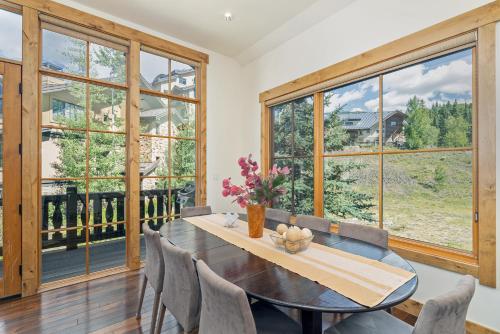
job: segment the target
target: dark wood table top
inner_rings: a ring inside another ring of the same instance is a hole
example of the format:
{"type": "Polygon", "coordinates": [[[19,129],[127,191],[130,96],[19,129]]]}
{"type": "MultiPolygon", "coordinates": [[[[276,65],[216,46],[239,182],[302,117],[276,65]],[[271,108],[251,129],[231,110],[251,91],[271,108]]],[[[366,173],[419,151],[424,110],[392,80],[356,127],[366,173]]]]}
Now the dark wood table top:
{"type": "MultiPolygon", "coordinates": [[[[387,308],[397,305],[411,297],[417,288],[418,280],[417,276],[399,288],[378,305],[370,309],[353,301],[331,289],[254,255],[247,251],[231,244],[216,236],[197,227],[182,219],[178,219],[170,223],[164,224],[160,230],[160,234],[168,239],[172,244],[190,251],[195,259],[201,259],[217,274],[245,290],[249,296],[275,304],[305,311],[311,311],[333,313],[351,313],[373,311],[387,308]]],[[[415,271],[408,262],[392,251],[388,250],[357,240],[338,236],[338,235],[315,231],[314,242],[379,261],[413,272],[415,271]]],[[[267,219],[265,228],[274,229],[278,223],[267,219]]]]}

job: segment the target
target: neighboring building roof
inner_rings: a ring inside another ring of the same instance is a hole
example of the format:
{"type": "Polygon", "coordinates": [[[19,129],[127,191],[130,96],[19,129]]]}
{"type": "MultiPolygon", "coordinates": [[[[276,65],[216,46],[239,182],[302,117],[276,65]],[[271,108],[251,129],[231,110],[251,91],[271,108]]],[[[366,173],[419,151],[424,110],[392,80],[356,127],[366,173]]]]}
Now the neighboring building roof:
{"type": "MultiPolygon", "coordinates": [[[[363,130],[370,129],[378,124],[378,117],[379,117],[377,112],[342,112],[337,114],[343,124],[343,128],[347,130],[363,130]]],[[[396,110],[397,111],[384,111],[383,116],[384,120],[398,113],[405,115],[401,112],[396,110]]]]}
{"type": "MultiPolygon", "coordinates": [[[[172,77],[184,76],[189,75],[194,75],[195,69],[193,68],[187,68],[185,69],[174,69],[172,72],[172,77]]],[[[155,85],[166,82],[168,81],[169,75],[167,74],[158,74],[153,80],[152,85],[155,85]]]]}

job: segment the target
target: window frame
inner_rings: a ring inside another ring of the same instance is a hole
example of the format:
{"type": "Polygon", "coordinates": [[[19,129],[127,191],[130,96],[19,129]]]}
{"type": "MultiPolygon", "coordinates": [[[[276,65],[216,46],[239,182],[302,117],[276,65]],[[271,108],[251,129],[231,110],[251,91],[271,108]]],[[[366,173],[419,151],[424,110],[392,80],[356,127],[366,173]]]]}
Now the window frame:
{"type": "Polygon", "coordinates": [[[202,205],[206,202],[206,94],[207,67],[210,57],[204,53],[82,11],[48,0],[43,3],[9,0],[23,16],[22,53],[22,151],[22,235],[23,239],[22,256],[23,261],[22,274],[22,295],[26,296],[59,287],[141,267],[139,224],[131,223],[139,220],[139,153],[138,149],[139,137],[138,127],[139,123],[139,57],[141,46],[154,45],[156,49],[175,55],[180,59],[201,64],[197,70],[199,98],[199,121],[196,126],[196,139],[201,144],[196,147],[196,167],[199,173],[196,197],[197,204],[202,205]],[[40,118],[41,89],[39,80],[32,80],[43,73],[78,81],[84,81],[88,79],[63,73],[53,73],[49,70],[41,67],[41,25],[46,22],[105,41],[126,43],[129,51],[127,57],[127,77],[122,85],[99,80],[92,80],[100,86],[123,88],[127,92],[126,111],[126,158],[126,230],[126,261],[125,266],[75,277],[51,283],[40,284],[41,265],[40,248],[40,222],[41,218],[40,187],[41,169],[40,118]]]}
{"type": "MultiPolygon", "coordinates": [[[[475,30],[466,30],[462,33],[476,31],[478,37],[473,48],[472,98],[473,112],[473,127],[475,131],[471,148],[473,153],[473,177],[475,186],[473,192],[473,208],[475,208],[477,223],[473,223],[473,253],[468,253],[423,242],[390,235],[390,247],[408,259],[461,273],[467,273],[479,277],[481,283],[490,286],[495,286],[496,282],[495,264],[496,248],[494,241],[496,220],[494,194],[491,195],[492,183],[495,179],[494,170],[495,164],[494,139],[494,126],[480,120],[486,117],[491,123],[494,118],[494,74],[490,68],[494,68],[494,29],[495,23],[489,23],[475,30]],[[487,164],[486,173],[479,173],[479,168],[483,163],[487,164]],[[478,88],[489,89],[488,94],[477,94],[478,88]],[[479,144],[487,141],[489,148],[479,150],[479,144]],[[481,150],[489,153],[480,155],[481,150]],[[483,109],[493,109],[486,113],[483,109]],[[489,242],[484,242],[485,234],[489,242]],[[482,181],[481,174],[486,176],[482,181]],[[489,30],[488,34],[483,32],[489,30]]],[[[315,180],[314,191],[315,215],[324,216],[323,201],[323,168],[325,155],[323,151],[323,113],[322,108],[324,91],[337,86],[329,86],[316,90],[313,87],[327,81],[373,65],[379,65],[401,54],[390,49],[386,51],[377,48],[287,83],[266,91],[260,94],[261,110],[261,153],[263,170],[267,170],[270,166],[272,153],[270,124],[270,106],[286,101],[284,96],[297,94],[292,99],[300,97],[301,90],[309,94],[313,91],[315,98],[315,180]],[[367,57],[367,55],[378,54],[380,59],[367,57]]],[[[403,39],[391,43],[395,51],[402,44],[406,53],[418,50],[414,48],[403,39]]],[[[406,37],[407,40],[420,38],[420,32],[406,37]]],[[[382,74],[390,71],[386,70],[374,73],[370,76],[378,75],[380,81],[382,74]]],[[[379,90],[379,111],[382,101],[383,91],[379,90]]],[[[431,38],[429,46],[442,40],[431,38]]],[[[446,36],[443,40],[452,39],[454,34],[446,36]]],[[[351,82],[359,81],[371,75],[367,75],[351,82]]],[[[342,86],[350,83],[346,81],[338,86],[342,86]]],[[[379,211],[383,207],[379,199],[379,211]]],[[[332,226],[332,231],[336,232],[336,226],[332,226]]],[[[447,54],[441,51],[437,56],[447,54]]],[[[380,183],[379,190],[384,189],[380,183]]],[[[383,126],[379,119],[379,127],[383,126]]],[[[421,59],[434,58],[430,56],[421,59]]],[[[431,151],[441,151],[437,148],[431,151]]],[[[379,177],[379,183],[384,181],[379,177]]],[[[383,133],[379,130],[379,137],[383,133]]],[[[463,151],[461,147],[456,151],[463,151]]],[[[377,152],[369,154],[381,154],[377,152]]],[[[381,190],[378,196],[382,196],[381,190]]]]}
{"type": "MultiPolygon", "coordinates": [[[[83,109],[86,120],[85,128],[75,129],[59,124],[46,124],[42,121],[38,126],[40,139],[39,151],[42,158],[42,141],[41,137],[44,129],[59,131],[66,131],[83,134],[85,138],[85,171],[84,176],[76,177],[45,177],[41,174],[39,180],[39,203],[43,195],[42,189],[44,181],[68,182],[84,182],[85,202],[83,207],[86,208],[85,221],[82,226],[66,227],[55,229],[48,227],[42,230],[43,215],[39,215],[39,248],[41,254],[43,249],[40,239],[55,232],[64,233],[85,233],[85,269],[83,275],[87,276],[96,273],[92,268],[92,245],[95,241],[90,239],[90,228],[106,229],[127,230],[129,219],[128,214],[125,210],[123,219],[109,222],[103,220],[98,224],[89,222],[94,214],[90,209],[90,203],[91,183],[108,180],[115,180],[124,186],[124,198],[127,198],[127,175],[102,175],[96,176],[91,174],[90,162],[91,164],[90,145],[93,134],[109,135],[124,139],[124,143],[129,134],[126,127],[121,130],[102,129],[98,130],[92,127],[91,115],[93,108],[91,101],[91,86],[122,91],[128,100],[128,84],[126,80],[128,76],[128,50],[124,51],[125,55],[125,82],[121,83],[93,78],[91,74],[91,44],[100,45],[91,39],[79,39],[86,44],[84,57],[85,65],[85,73],[81,75],[51,69],[44,66],[42,55],[39,59],[38,81],[40,85],[40,101],[43,95],[42,87],[43,77],[66,80],[84,85],[85,107],[79,106],[83,109]]],[[[43,30],[54,31],[41,25],[39,42],[41,46],[40,50],[43,51],[43,30]]],[[[57,284],[58,280],[42,283],[42,270],[39,271],[39,282],[43,285],[57,284]]],[[[65,28],[61,28],[57,34],[74,38],[73,33],[70,29],[66,35],[64,32],[65,28]]],[[[49,101],[49,107],[52,112],[50,117],[53,122],[53,97],[49,101]]],[[[44,110],[41,102],[38,110],[41,121],[44,110]]],[[[127,149],[125,144],[123,149],[124,161],[127,156],[127,149]]],[[[125,268],[126,260],[126,255],[122,265],[116,268],[125,268]]],[[[126,100],[121,103],[126,107],[126,100]]],[[[41,268],[43,260],[40,259],[41,268]]],[[[114,192],[121,192],[119,189],[114,192]]]]}

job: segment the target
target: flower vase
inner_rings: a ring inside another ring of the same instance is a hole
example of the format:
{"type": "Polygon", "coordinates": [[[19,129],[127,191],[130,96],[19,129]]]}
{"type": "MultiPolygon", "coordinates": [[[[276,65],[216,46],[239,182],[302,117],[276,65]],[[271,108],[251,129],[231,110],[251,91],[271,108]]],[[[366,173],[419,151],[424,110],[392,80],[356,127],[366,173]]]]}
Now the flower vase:
{"type": "Polygon", "coordinates": [[[263,232],[265,219],[265,205],[247,205],[248,226],[249,236],[251,238],[260,238],[263,236],[263,232]]]}

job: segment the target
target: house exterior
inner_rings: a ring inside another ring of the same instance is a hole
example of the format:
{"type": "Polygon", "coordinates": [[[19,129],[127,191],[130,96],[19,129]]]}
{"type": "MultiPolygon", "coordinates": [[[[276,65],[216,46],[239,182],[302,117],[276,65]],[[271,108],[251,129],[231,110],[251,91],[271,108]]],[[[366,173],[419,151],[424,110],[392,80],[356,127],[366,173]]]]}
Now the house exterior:
{"type": "MultiPolygon", "coordinates": [[[[85,105],[80,96],[78,83],[68,81],[60,78],[44,76],[42,80],[42,105],[41,123],[48,126],[42,133],[42,155],[41,164],[43,177],[57,177],[52,163],[58,160],[59,153],[56,141],[62,131],[56,127],[61,126],[58,117],[69,119],[85,115],[86,110],[85,105]]],[[[169,134],[168,100],[167,99],[141,93],[140,112],[141,134],[158,135],[165,136],[169,134]]],[[[144,136],[140,140],[141,163],[141,174],[146,176],[165,175],[167,165],[168,139],[156,137],[144,136]]],[[[107,124],[107,130],[120,131],[120,124],[125,123],[126,111],[126,94],[122,98],[116,99],[114,104],[112,98],[107,98],[107,103],[93,102],[90,108],[92,121],[107,124]]],[[[172,94],[195,98],[195,68],[190,68],[172,71],[172,94]]],[[[172,103],[172,125],[170,131],[170,136],[175,136],[183,123],[194,122],[194,108],[193,104],[176,101],[172,103]]],[[[141,85],[152,90],[167,91],[169,79],[167,75],[160,74],[153,81],[153,86],[149,85],[145,79],[141,77],[141,85]]],[[[52,69],[57,70],[56,65],[44,64],[52,69]]],[[[112,94],[109,89],[102,94],[112,94]]]]}
{"type": "MultiPolygon", "coordinates": [[[[337,114],[342,123],[343,128],[346,130],[350,137],[348,146],[357,146],[372,145],[378,141],[379,137],[379,114],[376,112],[342,112],[337,114]]],[[[406,115],[400,111],[383,111],[383,144],[399,146],[404,142],[404,137],[402,131],[406,115]]]]}

